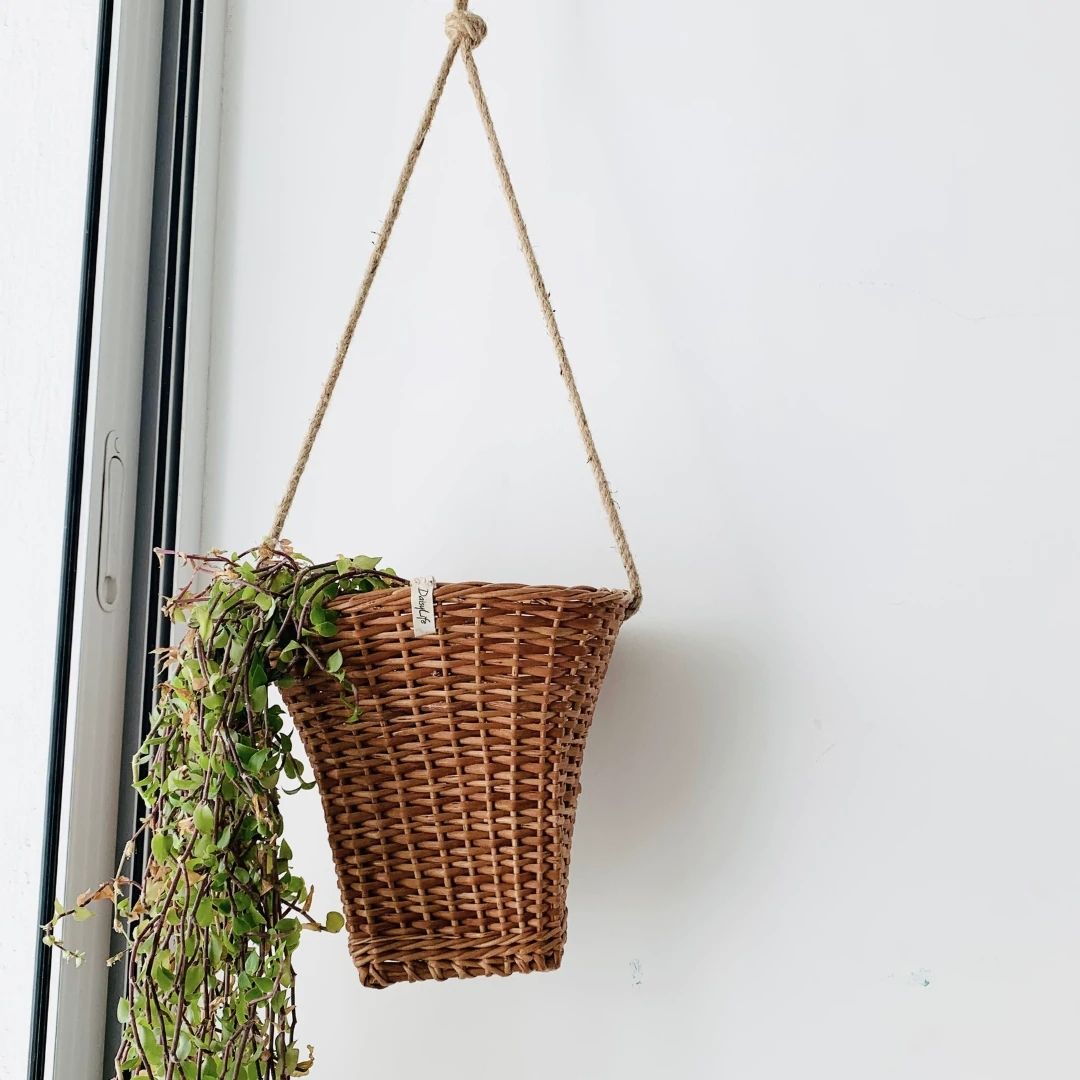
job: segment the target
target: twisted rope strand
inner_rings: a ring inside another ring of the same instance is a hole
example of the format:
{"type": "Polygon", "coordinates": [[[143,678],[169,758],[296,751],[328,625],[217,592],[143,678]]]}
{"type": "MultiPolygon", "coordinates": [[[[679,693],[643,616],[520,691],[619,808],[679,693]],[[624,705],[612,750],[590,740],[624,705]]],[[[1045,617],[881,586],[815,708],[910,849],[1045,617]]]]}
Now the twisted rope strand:
{"type": "Polygon", "coordinates": [[[445,25],[450,44],[393,195],[389,212],[377,241],[287,487],[277,511],[268,543],[279,538],[339,377],[358,322],[396,222],[425,139],[429,132],[455,58],[460,53],[523,253],[556,356],[586,454],[631,589],[627,618],[637,612],[643,599],[640,577],[592,434],[560,330],[501,147],[473,55],[486,36],[488,27],[481,17],[467,10],[468,0],[455,0],[455,8],[446,16],[445,25]]]}
{"type": "Polygon", "coordinates": [[[462,48],[461,56],[489,143],[505,197],[513,219],[526,263],[559,364],[559,371],[565,384],[578,428],[607,518],[630,585],[631,598],[628,608],[628,617],[636,613],[641,604],[642,592],[640,578],[616,504],[593,437],[546,285],[534,250],[495,128],[471,48],[462,48]]]}
{"type": "Polygon", "coordinates": [[[389,209],[369,259],[365,273],[351,310],[287,485],[276,512],[273,524],[264,544],[264,549],[280,538],[299,485],[338,381],[355,332],[386,250],[422,149],[445,89],[448,76],[459,47],[459,38],[452,38],[407,156],[391,200],[389,209]]]}

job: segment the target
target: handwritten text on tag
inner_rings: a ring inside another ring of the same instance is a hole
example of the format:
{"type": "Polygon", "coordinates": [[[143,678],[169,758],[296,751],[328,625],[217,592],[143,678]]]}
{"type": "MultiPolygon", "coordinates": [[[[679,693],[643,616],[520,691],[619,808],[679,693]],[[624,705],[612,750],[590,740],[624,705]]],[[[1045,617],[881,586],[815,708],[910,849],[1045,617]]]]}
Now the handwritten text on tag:
{"type": "Polygon", "coordinates": [[[414,636],[424,636],[433,634],[437,632],[434,605],[435,579],[431,577],[412,578],[411,585],[411,599],[413,628],[414,636]]]}

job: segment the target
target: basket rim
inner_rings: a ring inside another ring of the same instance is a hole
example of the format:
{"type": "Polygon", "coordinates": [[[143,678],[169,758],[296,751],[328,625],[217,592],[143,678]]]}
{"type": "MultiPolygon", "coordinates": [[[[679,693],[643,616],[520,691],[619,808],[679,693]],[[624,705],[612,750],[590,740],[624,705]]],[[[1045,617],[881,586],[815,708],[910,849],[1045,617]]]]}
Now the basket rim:
{"type": "MultiPolygon", "coordinates": [[[[627,606],[632,595],[629,590],[582,585],[573,586],[551,585],[527,585],[516,583],[495,583],[478,581],[448,582],[436,581],[435,600],[443,602],[485,598],[539,606],[554,603],[586,604],[599,605],[611,604],[627,606]]],[[[375,590],[365,593],[346,593],[327,602],[326,608],[330,610],[354,610],[384,606],[392,607],[402,602],[409,607],[412,587],[406,585],[393,588],[375,590]]]]}

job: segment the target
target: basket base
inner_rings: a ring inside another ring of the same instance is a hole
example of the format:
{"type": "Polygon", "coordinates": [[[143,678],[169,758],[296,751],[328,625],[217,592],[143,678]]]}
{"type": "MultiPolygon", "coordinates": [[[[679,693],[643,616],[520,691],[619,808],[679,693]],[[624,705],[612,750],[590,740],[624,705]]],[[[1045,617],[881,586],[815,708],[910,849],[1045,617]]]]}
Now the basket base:
{"type": "Polygon", "coordinates": [[[373,939],[365,933],[349,933],[349,950],[363,986],[377,990],[398,983],[472,978],[558,970],[562,961],[566,932],[556,935],[490,935],[469,939],[445,935],[445,946],[433,948],[432,936],[389,939],[373,939]],[[432,959],[433,952],[439,959],[432,959]]]}

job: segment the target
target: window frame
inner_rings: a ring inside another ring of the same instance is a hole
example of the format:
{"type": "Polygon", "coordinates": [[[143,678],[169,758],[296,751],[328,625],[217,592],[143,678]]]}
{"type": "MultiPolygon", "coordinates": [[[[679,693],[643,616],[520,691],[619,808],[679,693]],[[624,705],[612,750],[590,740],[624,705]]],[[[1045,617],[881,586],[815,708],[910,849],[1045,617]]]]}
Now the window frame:
{"type": "MultiPolygon", "coordinates": [[[[222,67],[227,0],[165,0],[160,5],[131,0],[100,0],[68,477],[40,879],[39,924],[50,920],[57,896],[69,902],[78,892],[112,876],[139,814],[128,763],[141,740],[158,679],[151,650],[169,642],[172,629],[161,614],[161,597],[173,592],[173,558],[158,559],[154,550],[196,548],[199,541],[222,67]],[[109,565],[111,599],[102,601],[103,558],[109,565]]],[[[114,1006],[126,987],[125,963],[106,968],[104,958],[122,945],[106,913],[65,930],[65,941],[88,952],[86,964],[77,970],[39,940],[36,951],[27,1080],[111,1079],[119,1032],[114,1006]]]]}

